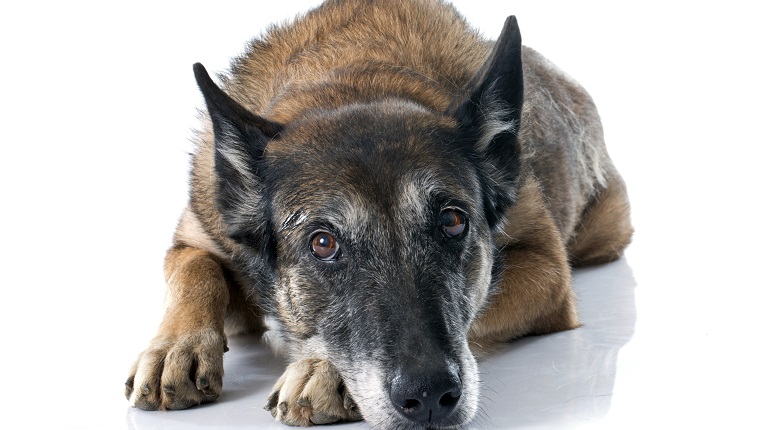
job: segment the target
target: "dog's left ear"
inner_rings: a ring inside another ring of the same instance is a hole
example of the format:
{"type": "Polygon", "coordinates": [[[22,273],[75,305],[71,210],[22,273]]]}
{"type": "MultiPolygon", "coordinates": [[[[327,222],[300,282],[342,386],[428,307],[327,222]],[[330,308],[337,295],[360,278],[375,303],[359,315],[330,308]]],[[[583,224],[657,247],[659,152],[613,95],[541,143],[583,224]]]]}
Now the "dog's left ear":
{"type": "Polygon", "coordinates": [[[507,207],[515,201],[520,167],[518,134],[523,101],[523,73],[521,51],[522,45],[520,32],[515,16],[509,16],[506,21],[499,37],[495,43],[492,51],[484,64],[467,85],[464,101],[458,100],[448,108],[448,113],[458,121],[463,132],[471,138],[475,153],[482,159],[487,169],[496,170],[490,172],[483,178],[484,204],[489,225],[493,228],[499,223],[507,207]]]}

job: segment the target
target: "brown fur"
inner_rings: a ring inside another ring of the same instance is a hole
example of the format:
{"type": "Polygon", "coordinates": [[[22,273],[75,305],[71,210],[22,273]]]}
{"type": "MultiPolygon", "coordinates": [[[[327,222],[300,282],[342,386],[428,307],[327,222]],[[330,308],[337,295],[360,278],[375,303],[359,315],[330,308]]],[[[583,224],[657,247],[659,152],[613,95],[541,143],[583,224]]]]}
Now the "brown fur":
{"type": "Polygon", "coordinates": [[[625,186],[621,178],[616,177],[608,181],[608,186],[599,192],[589,204],[584,213],[581,223],[577,226],[575,235],[568,245],[570,260],[574,266],[578,267],[611,262],[621,257],[625,248],[629,243],[632,237],[633,229],[630,223],[630,209],[625,186]]]}
{"type": "Polygon", "coordinates": [[[541,190],[537,182],[530,180],[522,187],[516,204],[508,214],[509,224],[497,243],[498,247],[504,250],[501,254],[505,264],[503,273],[498,274],[502,284],[484,312],[470,329],[470,341],[474,346],[487,349],[504,341],[529,334],[540,334],[576,328],[579,324],[575,309],[574,296],[571,286],[570,268],[559,232],[544,202],[541,190]]]}
{"type": "MultiPolygon", "coordinates": [[[[537,53],[525,47],[523,54],[525,77],[525,100],[520,137],[524,169],[517,202],[509,211],[496,242],[502,269],[497,275],[498,288],[470,331],[471,344],[487,348],[527,334],[541,334],[578,327],[570,266],[612,261],[620,256],[632,235],[625,185],[606,154],[600,122],[594,104],[584,90],[537,53]]],[[[351,102],[393,98],[410,100],[440,113],[463,94],[465,86],[487,57],[492,43],[479,38],[449,5],[431,1],[345,1],[330,1],[287,26],[273,28],[263,39],[251,43],[247,54],[234,61],[229,76],[222,78],[225,91],[245,108],[272,121],[288,124],[315,108],[336,108],[351,102]]],[[[216,206],[218,180],[214,162],[214,140],[209,119],[205,117],[192,166],[190,203],[178,226],[175,244],[166,257],[167,310],[156,337],[136,361],[127,384],[127,394],[142,409],[176,409],[216,399],[221,389],[222,355],[225,348],[225,322],[227,333],[261,329],[262,323],[255,297],[246,297],[246,281],[231,264],[242,248],[225,234],[227,228],[216,206]],[[197,375],[195,382],[186,378],[189,371],[197,375]]],[[[301,360],[287,371],[298,397],[308,384],[312,391],[326,390],[340,378],[328,364],[301,360]],[[332,376],[312,383],[301,376],[315,373],[332,376]]],[[[310,421],[303,414],[291,414],[291,424],[306,425],[310,421]]],[[[357,419],[346,408],[330,414],[342,419],[357,419]]],[[[282,379],[274,390],[279,393],[286,381],[282,379]]],[[[333,396],[323,403],[346,401],[333,396]]]]}

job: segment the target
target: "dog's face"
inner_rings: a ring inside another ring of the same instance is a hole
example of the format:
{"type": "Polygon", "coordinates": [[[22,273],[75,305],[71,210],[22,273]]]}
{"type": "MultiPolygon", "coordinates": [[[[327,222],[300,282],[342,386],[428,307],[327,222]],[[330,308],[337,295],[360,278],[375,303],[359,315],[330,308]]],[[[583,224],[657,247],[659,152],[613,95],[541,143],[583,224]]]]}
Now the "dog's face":
{"type": "Polygon", "coordinates": [[[246,111],[217,88],[204,72],[195,71],[214,125],[217,173],[219,177],[218,206],[228,226],[229,235],[244,245],[250,271],[271,280],[259,293],[294,359],[314,357],[329,360],[338,370],[365,419],[384,428],[410,429],[455,427],[470,420],[476,412],[478,399],[477,366],[467,343],[468,328],[488,298],[493,262],[492,236],[514,196],[518,171],[516,134],[522,100],[522,84],[519,31],[508,23],[491,56],[472,82],[466,98],[453,104],[446,113],[433,112],[411,102],[392,99],[308,113],[287,125],[273,123],[246,111]]]}
{"type": "MultiPolygon", "coordinates": [[[[491,231],[483,211],[480,179],[472,151],[468,149],[453,120],[404,102],[388,102],[380,104],[360,106],[302,120],[269,144],[266,153],[272,189],[272,213],[277,271],[274,301],[283,331],[296,340],[296,356],[317,354],[335,364],[366,419],[374,423],[405,414],[394,411],[414,398],[415,384],[442,398],[456,406],[453,412],[444,407],[431,414],[431,424],[446,425],[462,423],[474,414],[478,395],[476,364],[467,344],[467,329],[488,295],[492,264],[491,231]]],[[[402,421],[388,428],[405,428],[402,421]]]]}

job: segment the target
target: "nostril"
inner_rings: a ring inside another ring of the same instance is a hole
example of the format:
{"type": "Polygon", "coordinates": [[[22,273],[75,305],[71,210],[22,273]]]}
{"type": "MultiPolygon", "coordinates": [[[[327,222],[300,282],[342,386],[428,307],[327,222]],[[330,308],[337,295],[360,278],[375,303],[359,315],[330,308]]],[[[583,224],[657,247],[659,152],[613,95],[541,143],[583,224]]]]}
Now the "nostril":
{"type": "Polygon", "coordinates": [[[447,409],[451,409],[456,406],[458,402],[461,395],[461,391],[455,392],[457,393],[449,392],[445,393],[439,400],[439,404],[442,408],[447,409]]]}
{"type": "Polygon", "coordinates": [[[406,399],[402,407],[404,412],[408,414],[411,414],[415,412],[420,409],[422,405],[421,404],[418,400],[414,399],[406,399]]]}

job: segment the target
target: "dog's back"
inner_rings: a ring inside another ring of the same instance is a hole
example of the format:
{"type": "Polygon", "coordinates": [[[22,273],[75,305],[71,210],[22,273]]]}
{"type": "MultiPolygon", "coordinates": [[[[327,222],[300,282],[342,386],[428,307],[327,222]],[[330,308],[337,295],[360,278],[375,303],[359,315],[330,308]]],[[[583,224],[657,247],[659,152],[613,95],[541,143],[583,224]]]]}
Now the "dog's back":
{"type": "Polygon", "coordinates": [[[456,10],[445,4],[435,1],[342,1],[329,1],[287,26],[272,28],[262,39],[251,42],[246,53],[233,63],[226,90],[239,96],[243,105],[267,118],[286,124],[309,109],[331,109],[351,102],[374,101],[387,96],[410,100],[437,111],[444,111],[454,97],[461,94],[466,84],[488,55],[491,45],[473,32],[456,10]]]}

